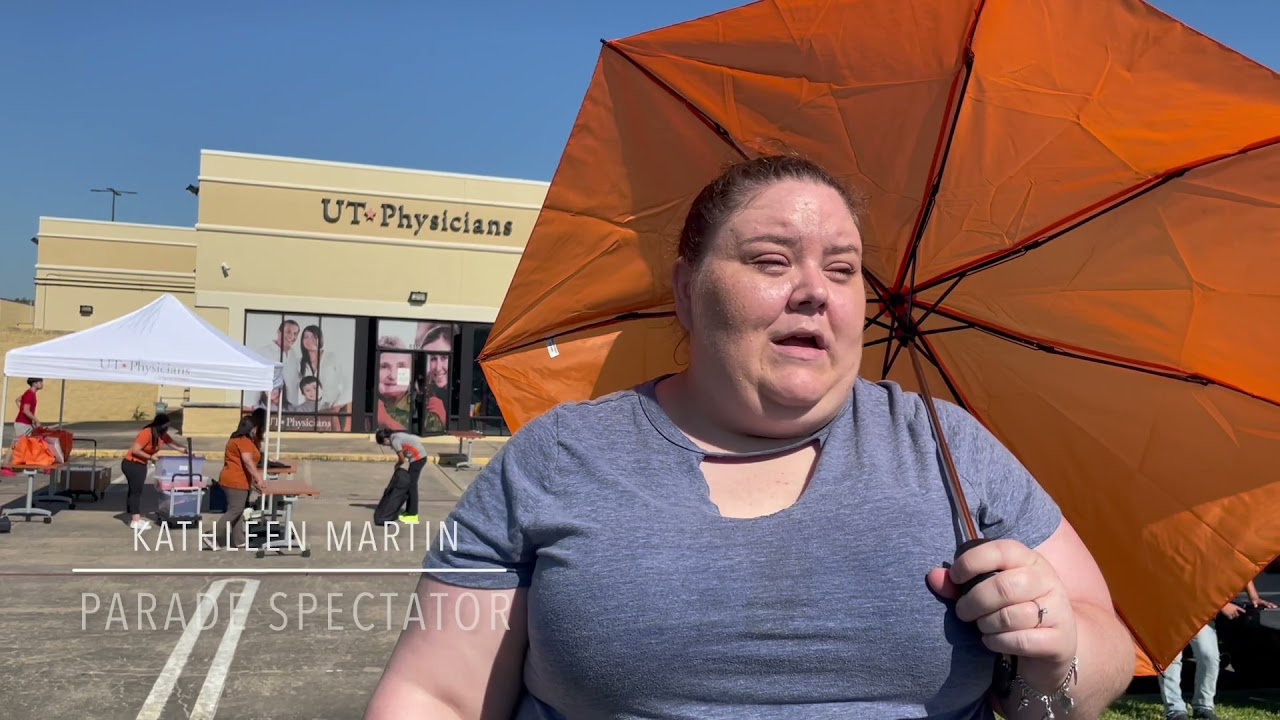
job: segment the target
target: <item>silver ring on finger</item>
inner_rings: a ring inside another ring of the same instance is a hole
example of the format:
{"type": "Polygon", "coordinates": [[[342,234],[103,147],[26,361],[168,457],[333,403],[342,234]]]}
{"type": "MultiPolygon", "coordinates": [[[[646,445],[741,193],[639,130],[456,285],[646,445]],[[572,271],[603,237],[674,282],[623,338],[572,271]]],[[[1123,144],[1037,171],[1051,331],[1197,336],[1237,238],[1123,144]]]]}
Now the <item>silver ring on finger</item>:
{"type": "Polygon", "coordinates": [[[1038,612],[1038,617],[1035,628],[1038,628],[1042,626],[1045,616],[1048,612],[1048,608],[1043,608],[1037,600],[1031,601],[1036,605],[1038,612]]]}

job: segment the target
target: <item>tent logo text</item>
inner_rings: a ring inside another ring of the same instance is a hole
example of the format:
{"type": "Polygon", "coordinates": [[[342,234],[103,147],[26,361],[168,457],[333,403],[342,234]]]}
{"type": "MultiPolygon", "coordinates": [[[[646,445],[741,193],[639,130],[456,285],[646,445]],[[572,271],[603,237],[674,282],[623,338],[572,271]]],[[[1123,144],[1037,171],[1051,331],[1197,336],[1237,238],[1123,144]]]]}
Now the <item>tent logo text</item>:
{"type": "Polygon", "coordinates": [[[379,204],[340,198],[321,198],[321,208],[324,221],[330,225],[346,221],[351,225],[376,224],[384,228],[393,227],[411,234],[416,237],[425,229],[431,232],[445,234],[450,233],[495,236],[510,236],[513,231],[513,222],[494,219],[472,218],[469,211],[451,214],[447,208],[439,212],[410,212],[405,205],[386,202],[379,204]]]}
{"type": "Polygon", "coordinates": [[[100,369],[134,373],[171,376],[190,376],[191,372],[189,368],[160,363],[141,361],[104,360],[99,361],[100,369]]]}

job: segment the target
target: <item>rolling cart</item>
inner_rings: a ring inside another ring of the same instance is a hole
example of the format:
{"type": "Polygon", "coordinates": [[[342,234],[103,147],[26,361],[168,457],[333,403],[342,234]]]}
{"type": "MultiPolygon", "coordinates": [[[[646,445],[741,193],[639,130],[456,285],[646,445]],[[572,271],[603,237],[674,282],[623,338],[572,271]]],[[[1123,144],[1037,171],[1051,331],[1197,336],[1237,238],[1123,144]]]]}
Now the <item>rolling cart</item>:
{"type": "Polygon", "coordinates": [[[193,454],[191,440],[187,439],[187,455],[156,458],[155,480],[160,494],[160,505],[157,512],[157,520],[167,525],[185,525],[200,522],[206,484],[203,472],[204,458],[193,454]]]}

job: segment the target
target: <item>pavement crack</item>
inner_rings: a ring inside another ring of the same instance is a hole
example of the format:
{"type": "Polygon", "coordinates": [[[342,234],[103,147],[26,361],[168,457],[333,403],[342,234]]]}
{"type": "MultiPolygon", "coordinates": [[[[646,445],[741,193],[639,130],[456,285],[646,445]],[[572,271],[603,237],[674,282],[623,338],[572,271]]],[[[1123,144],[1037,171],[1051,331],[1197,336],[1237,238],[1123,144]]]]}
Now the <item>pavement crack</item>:
{"type": "Polygon", "coordinates": [[[192,713],[192,704],[195,698],[188,699],[186,690],[184,690],[183,683],[179,682],[174,687],[173,697],[182,709],[180,717],[190,718],[192,713]]]}

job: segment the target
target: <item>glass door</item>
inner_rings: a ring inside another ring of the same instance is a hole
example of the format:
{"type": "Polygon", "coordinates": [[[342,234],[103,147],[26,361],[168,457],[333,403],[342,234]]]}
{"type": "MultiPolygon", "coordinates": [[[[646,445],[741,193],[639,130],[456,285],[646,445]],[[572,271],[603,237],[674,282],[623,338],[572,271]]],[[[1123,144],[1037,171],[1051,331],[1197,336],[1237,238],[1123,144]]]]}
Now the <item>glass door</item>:
{"type": "Polygon", "coordinates": [[[382,350],[377,353],[377,379],[376,394],[377,398],[376,421],[377,426],[393,430],[413,431],[414,410],[413,377],[415,361],[415,353],[411,351],[397,350],[382,350]]]}

